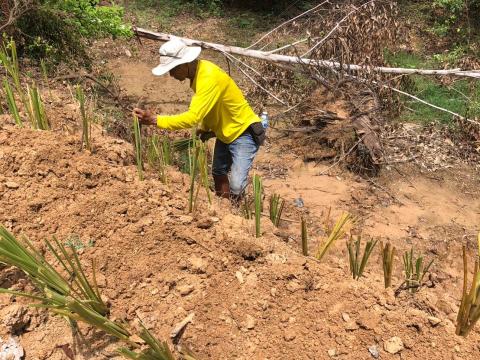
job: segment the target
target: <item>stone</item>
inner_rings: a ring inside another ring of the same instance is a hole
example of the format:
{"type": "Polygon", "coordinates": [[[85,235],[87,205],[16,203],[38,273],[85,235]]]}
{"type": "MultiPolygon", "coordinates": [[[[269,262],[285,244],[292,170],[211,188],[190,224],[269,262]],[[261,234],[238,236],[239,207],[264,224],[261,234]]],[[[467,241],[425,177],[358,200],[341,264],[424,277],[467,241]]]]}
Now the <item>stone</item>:
{"type": "Polygon", "coordinates": [[[24,350],[22,346],[21,346],[16,338],[10,337],[7,341],[3,341],[0,337],[0,360],[22,360],[24,357],[24,350]]]}
{"type": "Polygon", "coordinates": [[[214,223],[212,219],[210,218],[203,218],[199,220],[198,220],[196,224],[198,228],[203,229],[208,229],[212,227],[214,223]]]}
{"type": "Polygon", "coordinates": [[[438,318],[433,316],[430,316],[426,319],[428,319],[428,321],[432,327],[436,327],[437,325],[441,324],[442,320],[438,318]]]}
{"type": "Polygon", "coordinates": [[[338,354],[337,353],[336,349],[329,349],[327,352],[330,357],[334,357],[338,354]]]}
{"type": "Polygon", "coordinates": [[[284,333],[284,340],[287,341],[292,341],[296,338],[296,334],[294,330],[292,329],[286,329],[284,333]]]}
{"type": "Polygon", "coordinates": [[[373,345],[368,348],[369,353],[371,354],[373,358],[377,359],[379,357],[379,353],[378,349],[376,345],[373,345]]]}
{"type": "Polygon", "coordinates": [[[249,330],[255,329],[254,328],[256,324],[255,318],[250,315],[247,314],[245,323],[245,327],[249,330]]]}
{"type": "Polygon", "coordinates": [[[404,345],[400,337],[395,336],[389,339],[384,342],[384,350],[389,353],[391,354],[395,354],[400,352],[404,349],[404,345]]]}
{"type": "Polygon", "coordinates": [[[243,284],[244,282],[244,278],[242,272],[238,271],[236,271],[235,276],[240,284],[243,284]]]}
{"type": "Polygon", "coordinates": [[[192,272],[197,273],[205,273],[208,265],[207,261],[206,261],[200,257],[194,255],[188,259],[189,267],[192,272]]]}
{"type": "Polygon", "coordinates": [[[7,181],[5,184],[6,187],[10,189],[17,189],[19,188],[19,184],[13,181],[7,181]]]}
{"type": "Polygon", "coordinates": [[[342,318],[345,322],[349,322],[351,320],[350,316],[346,313],[342,313],[342,318]]]}
{"type": "Polygon", "coordinates": [[[177,289],[181,296],[185,296],[188,295],[193,292],[194,288],[194,286],[190,285],[180,285],[182,286],[178,286],[177,289]]]}
{"type": "Polygon", "coordinates": [[[348,321],[345,325],[345,327],[344,327],[346,331],[353,331],[359,329],[359,325],[354,321],[348,321]]]}

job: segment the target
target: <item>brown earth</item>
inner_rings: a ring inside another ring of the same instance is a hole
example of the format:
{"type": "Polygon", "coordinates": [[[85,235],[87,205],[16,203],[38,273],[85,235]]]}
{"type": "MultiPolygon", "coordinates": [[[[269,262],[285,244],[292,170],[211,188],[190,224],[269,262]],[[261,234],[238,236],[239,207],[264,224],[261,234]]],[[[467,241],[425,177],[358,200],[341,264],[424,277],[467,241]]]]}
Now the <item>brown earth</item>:
{"type": "MultiPolygon", "coordinates": [[[[153,171],[147,171],[145,181],[138,181],[131,143],[94,131],[94,153],[80,150],[80,135],[73,130],[65,132],[60,125],[66,122],[68,129],[78,119],[74,104],[58,90],[49,106],[56,130],[45,132],[14,128],[7,116],[0,123],[0,222],[17,235],[25,234],[40,247],[43,239],[54,235],[66,243],[74,243],[81,248],[81,259],[88,270],[91,259],[97,260],[101,290],[109,299],[113,318],[134,323],[140,318],[160,339],[168,339],[173,327],[191,313],[196,315],[181,339],[202,359],[370,359],[377,349],[381,359],[479,359],[480,329],[478,325],[466,339],[455,336],[455,319],[462,285],[461,246],[467,244],[473,259],[480,212],[479,173],[463,164],[433,172],[423,172],[415,165],[399,165],[384,169],[379,178],[367,180],[326,165],[304,164],[301,157],[290,152],[294,139],[280,139],[274,131],[256,161],[254,171],[262,174],[267,194],[280,193],[287,203],[281,228],[277,231],[264,217],[262,238],[254,238],[254,223],[238,215],[239,211],[218,200],[209,206],[204,196],[195,214],[187,214],[188,178],[172,168],[168,171],[169,184],[161,184],[153,171]],[[330,207],[335,219],[343,211],[352,212],[360,219],[354,231],[394,244],[401,251],[414,247],[435,260],[427,285],[414,295],[402,290],[396,297],[394,291],[402,282],[401,259],[397,256],[392,289],[384,289],[378,247],[374,252],[364,278],[359,281],[351,280],[344,240],[340,240],[321,262],[300,254],[298,220],[301,214],[308,218],[312,253],[322,238],[325,215],[330,207]],[[398,336],[404,344],[395,356],[386,352],[387,343],[398,336]],[[305,207],[299,208],[292,203],[302,197],[305,207]]],[[[80,343],[64,320],[37,310],[22,311],[17,305],[27,303],[22,299],[1,295],[0,300],[1,325],[0,337],[5,338],[15,330],[29,359],[67,359],[71,348],[75,350],[75,359],[121,358],[113,352],[120,344],[93,329],[81,327],[88,345],[80,343]]],[[[154,79],[148,71],[152,63],[124,56],[108,64],[129,96],[142,98],[152,106],[158,105],[168,112],[182,111],[188,105],[189,89],[166,78],[154,79]]],[[[0,270],[0,286],[31,290],[32,286],[14,268],[0,270]]]]}

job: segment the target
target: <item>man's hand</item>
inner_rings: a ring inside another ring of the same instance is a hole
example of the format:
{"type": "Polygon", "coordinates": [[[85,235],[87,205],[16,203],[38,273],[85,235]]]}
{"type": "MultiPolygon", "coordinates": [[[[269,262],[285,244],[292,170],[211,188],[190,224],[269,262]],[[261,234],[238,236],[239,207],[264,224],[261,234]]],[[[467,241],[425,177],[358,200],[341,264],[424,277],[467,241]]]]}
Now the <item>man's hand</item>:
{"type": "Polygon", "coordinates": [[[133,108],[133,115],[137,117],[142,125],[156,125],[156,118],[157,118],[156,114],[152,111],[148,109],[133,108]]]}
{"type": "Polygon", "coordinates": [[[215,137],[215,133],[211,131],[205,131],[198,129],[197,131],[197,135],[198,135],[202,142],[208,141],[211,138],[215,137]]]}

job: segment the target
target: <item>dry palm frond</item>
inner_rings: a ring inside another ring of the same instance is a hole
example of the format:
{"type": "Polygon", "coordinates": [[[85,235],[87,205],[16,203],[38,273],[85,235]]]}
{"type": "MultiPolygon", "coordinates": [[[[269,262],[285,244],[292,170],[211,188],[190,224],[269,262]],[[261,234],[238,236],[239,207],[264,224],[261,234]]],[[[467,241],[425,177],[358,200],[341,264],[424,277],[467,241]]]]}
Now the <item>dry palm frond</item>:
{"type": "Polygon", "coordinates": [[[475,325],[480,320],[480,271],[479,267],[480,255],[480,232],[478,236],[479,250],[479,255],[475,260],[474,270],[472,282],[468,292],[468,263],[465,246],[463,246],[463,257],[464,275],[462,297],[457,319],[456,334],[462,336],[466,337],[475,325]]]}
{"type": "Polygon", "coordinates": [[[361,236],[358,236],[356,240],[352,242],[352,237],[347,243],[347,247],[349,256],[350,270],[354,279],[358,280],[362,276],[370,255],[377,243],[377,241],[373,241],[371,240],[367,241],[363,255],[360,259],[361,236]]]}
{"type": "Polygon", "coordinates": [[[391,242],[389,242],[384,246],[382,242],[381,244],[382,260],[384,276],[384,280],[385,288],[391,287],[392,277],[393,265],[393,261],[395,256],[396,248],[389,243],[391,242]]]}
{"type": "Polygon", "coordinates": [[[353,220],[352,214],[347,213],[343,213],[337,221],[331,231],[328,235],[327,239],[321,244],[317,252],[316,257],[320,261],[329,249],[336,241],[344,236],[347,230],[346,229],[347,225],[351,224],[353,220]]]}

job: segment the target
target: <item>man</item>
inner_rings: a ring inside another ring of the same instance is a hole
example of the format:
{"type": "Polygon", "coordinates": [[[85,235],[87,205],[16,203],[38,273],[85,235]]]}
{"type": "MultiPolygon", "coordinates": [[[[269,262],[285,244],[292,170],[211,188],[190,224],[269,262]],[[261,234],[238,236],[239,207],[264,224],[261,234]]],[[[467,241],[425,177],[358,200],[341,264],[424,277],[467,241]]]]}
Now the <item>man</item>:
{"type": "Polygon", "coordinates": [[[209,61],[197,59],[201,51],[200,47],[188,46],[180,39],[175,38],[167,42],[160,47],[160,64],[152,70],[153,75],[160,76],[169,72],[172,77],[180,81],[190,79],[190,86],[195,93],[192,99],[188,111],[175,115],[156,115],[152,111],[135,108],[134,113],[143,125],[156,125],[160,128],[171,130],[184,129],[198,126],[202,139],[208,132],[213,132],[216,137],[212,170],[215,186],[215,192],[219,196],[238,200],[242,195],[247,185],[248,174],[256,154],[265,137],[265,132],[258,117],[251,108],[240,90],[231,77],[216,65],[209,61]]]}

